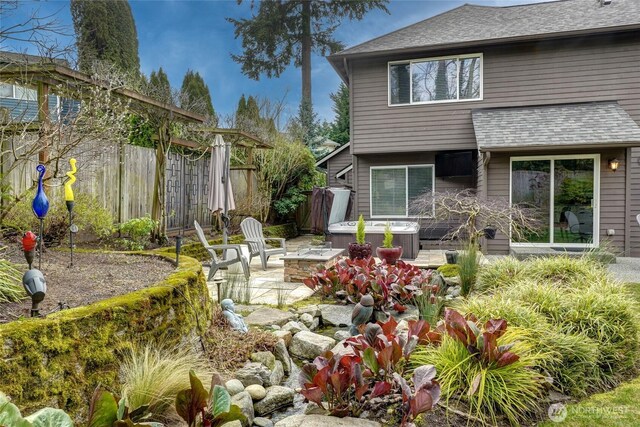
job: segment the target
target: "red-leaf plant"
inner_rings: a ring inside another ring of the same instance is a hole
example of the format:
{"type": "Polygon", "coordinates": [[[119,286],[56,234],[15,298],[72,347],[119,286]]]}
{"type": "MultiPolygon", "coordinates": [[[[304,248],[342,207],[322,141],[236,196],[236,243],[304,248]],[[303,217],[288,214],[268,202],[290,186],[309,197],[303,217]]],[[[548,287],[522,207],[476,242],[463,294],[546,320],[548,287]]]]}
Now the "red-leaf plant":
{"type": "Polygon", "coordinates": [[[391,385],[383,381],[374,382],[373,386],[364,378],[361,366],[361,357],[354,355],[335,355],[328,351],[324,356],[317,357],[313,363],[307,364],[301,369],[300,380],[302,387],[301,393],[307,400],[315,403],[322,407],[324,399],[327,403],[327,408],[332,415],[342,417],[350,415],[359,416],[368,400],[363,397],[368,393],[368,399],[386,394],[391,390],[391,385]]]}
{"type": "Polygon", "coordinates": [[[396,333],[398,324],[392,316],[388,321],[375,324],[368,324],[364,334],[349,338],[344,343],[345,347],[351,347],[354,353],[338,356],[328,351],[324,357],[317,357],[313,363],[303,366],[300,376],[302,388],[301,392],[306,399],[321,405],[326,400],[329,412],[335,416],[359,415],[372,398],[388,394],[394,390],[402,389],[404,402],[407,406],[407,414],[415,413],[414,417],[425,410],[428,405],[424,393],[428,391],[434,404],[439,394],[439,387],[436,382],[427,384],[433,377],[425,376],[425,380],[415,374],[413,379],[421,379],[415,393],[407,392],[408,388],[395,378],[401,376],[407,361],[418,344],[439,342],[441,337],[439,331],[431,331],[428,323],[422,320],[418,321],[412,320],[408,321],[408,330],[406,336],[396,333]],[[436,387],[438,392],[433,394],[436,387]],[[421,388],[427,391],[420,392],[421,388]]]}
{"type": "Polygon", "coordinates": [[[393,374],[394,379],[400,387],[402,391],[402,416],[401,427],[412,427],[416,425],[413,422],[418,415],[433,409],[439,400],[441,392],[440,387],[438,382],[434,380],[437,371],[433,365],[424,365],[414,369],[413,378],[414,391],[410,385],[402,376],[397,373],[393,374]]]}
{"type": "Polygon", "coordinates": [[[477,320],[474,315],[469,315],[465,318],[455,310],[447,308],[445,311],[444,324],[447,333],[453,338],[461,342],[473,356],[481,362],[485,367],[494,366],[501,367],[509,365],[519,360],[519,356],[509,351],[513,344],[498,346],[496,341],[505,333],[507,326],[507,322],[503,319],[491,319],[484,324],[482,331],[477,324],[477,320]]]}
{"type": "Polygon", "coordinates": [[[401,312],[406,309],[405,304],[411,302],[414,297],[420,293],[423,285],[431,281],[432,270],[423,270],[413,265],[400,261],[393,265],[389,265],[384,262],[376,264],[373,258],[352,260],[347,258],[341,258],[333,267],[321,267],[309,278],[304,280],[305,285],[314,290],[318,290],[325,296],[336,297],[338,293],[344,292],[351,303],[357,303],[362,295],[369,294],[374,298],[374,305],[375,309],[386,312],[391,309],[401,312]]]}
{"type": "Polygon", "coordinates": [[[350,346],[356,355],[362,359],[367,369],[364,374],[391,384],[394,373],[402,374],[406,363],[418,344],[436,343],[440,341],[440,333],[436,331],[431,331],[428,323],[423,320],[408,320],[408,334],[396,334],[398,324],[392,316],[387,321],[367,325],[364,334],[348,338],[344,343],[345,347],[350,346]]]}

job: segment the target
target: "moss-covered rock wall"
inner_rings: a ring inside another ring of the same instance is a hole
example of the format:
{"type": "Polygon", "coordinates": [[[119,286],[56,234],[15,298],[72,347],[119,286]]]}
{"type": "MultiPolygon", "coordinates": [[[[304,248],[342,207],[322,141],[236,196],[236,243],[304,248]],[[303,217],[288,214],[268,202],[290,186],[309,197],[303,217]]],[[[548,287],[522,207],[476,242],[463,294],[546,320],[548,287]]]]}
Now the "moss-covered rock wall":
{"type": "MultiPolygon", "coordinates": [[[[295,223],[286,224],[264,227],[263,230],[265,237],[278,237],[287,239],[298,236],[299,234],[297,227],[295,223]]],[[[196,243],[184,244],[181,248],[181,255],[192,257],[201,261],[209,261],[209,255],[200,242],[196,243]]],[[[228,237],[228,244],[240,244],[244,242],[244,236],[241,234],[237,235],[232,235],[228,237]]],[[[175,258],[175,247],[168,247],[157,250],[161,253],[172,254],[175,258]]],[[[223,244],[221,237],[217,239],[213,239],[208,241],[211,245],[223,244]]]]}
{"type": "Polygon", "coordinates": [[[42,319],[24,319],[0,325],[0,390],[9,396],[24,412],[29,413],[46,406],[58,407],[67,411],[77,420],[86,419],[91,395],[98,384],[117,394],[121,391],[118,383],[119,359],[122,350],[129,342],[154,340],[169,344],[198,345],[198,337],[207,327],[211,319],[211,301],[200,263],[193,258],[181,257],[180,267],[163,281],[147,288],[85,306],[53,313],[42,319]]]}

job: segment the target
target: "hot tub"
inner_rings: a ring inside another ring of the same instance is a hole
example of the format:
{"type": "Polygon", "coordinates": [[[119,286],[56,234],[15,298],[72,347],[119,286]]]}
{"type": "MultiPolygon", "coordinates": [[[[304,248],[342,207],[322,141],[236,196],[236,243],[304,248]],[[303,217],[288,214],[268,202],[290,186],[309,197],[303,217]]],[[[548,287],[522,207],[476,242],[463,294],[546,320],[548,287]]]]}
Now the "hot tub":
{"type": "MultiPolygon", "coordinates": [[[[394,238],[394,245],[403,246],[403,259],[416,259],[419,249],[419,231],[420,227],[417,222],[401,221],[391,221],[389,222],[394,238]]],[[[328,227],[329,234],[326,238],[332,242],[332,247],[337,248],[347,248],[349,243],[355,242],[355,236],[357,225],[357,221],[346,221],[332,224],[328,227]]],[[[365,227],[366,241],[371,243],[375,254],[375,248],[382,245],[384,237],[384,232],[387,222],[374,220],[365,222],[365,227]]]]}

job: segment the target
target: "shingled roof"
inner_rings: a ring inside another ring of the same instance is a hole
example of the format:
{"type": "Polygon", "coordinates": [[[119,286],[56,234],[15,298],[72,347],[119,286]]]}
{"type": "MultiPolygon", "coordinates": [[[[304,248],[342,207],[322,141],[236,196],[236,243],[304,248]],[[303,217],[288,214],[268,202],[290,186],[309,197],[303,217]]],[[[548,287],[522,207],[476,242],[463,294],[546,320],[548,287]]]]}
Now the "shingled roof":
{"type": "Polygon", "coordinates": [[[504,7],[482,6],[467,4],[347,49],[330,56],[329,60],[336,65],[343,57],[368,56],[400,51],[424,50],[511,41],[547,38],[576,34],[586,34],[616,30],[640,29],[640,0],[612,0],[610,4],[601,6],[601,0],[561,0],[548,2],[504,7]]]}
{"type": "Polygon", "coordinates": [[[616,102],[595,102],[529,107],[484,109],[472,110],[472,118],[479,151],[494,151],[522,149],[576,148],[594,146],[620,147],[640,145],[640,128],[624,109],[616,102]]]}

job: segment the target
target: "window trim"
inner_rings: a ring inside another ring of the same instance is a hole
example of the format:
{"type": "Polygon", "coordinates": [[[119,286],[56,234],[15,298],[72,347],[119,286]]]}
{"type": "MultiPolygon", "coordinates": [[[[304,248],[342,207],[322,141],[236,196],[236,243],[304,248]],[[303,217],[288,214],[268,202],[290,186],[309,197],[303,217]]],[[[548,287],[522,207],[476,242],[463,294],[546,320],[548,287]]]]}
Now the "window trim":
{"type": "Polygon", "coordinates": [[[369,171],[370,178],[369,183],[369,194],[370,218],[373,219],[396,218],[414,218],[415,216],[409,215],[409,202],[408,193],[409,189],[408,172],[408,168],[431,167],[431,172],[432,184],[431,191],[435,192],[435,164],[405,164],[403,165],[370,166],[369,171]],[[404,169],[405,171],[405,215],[373,215],[373,184],[372,180],[373,170],[394,169],[404,169]]]}
{"type": "Polygon", "coordinates": [[[7,99],[12,99],[20,101],[25,101],[30,102],[37,101],[37,89],[27,86],[18,85],[10,83],[4,82],[0,82],[5,85],[8,85],[12,87],[12,92],[11,96],[2,98],[7,99]],[[26,97],[18,97],[16,93],[18,88],[19,88],[25,91],[31,91],[35,94],[35,98],[31,100],[28,96],[26,97]]]}
{"type": "Polygon", "coordinates": [[[509,170],[509,205],[512,206],[513,186],[513,161],[550,160],[550,199],[549,216],[550,226],[553,227],[554,209],[554,201],[555,191],[554,187],[555,173],[555,160],[588,159],[594,159],[594,171],[593,228],[593,237],[591,243],[558,243],[552,242],[554,233],[550,233],[550,243],[520,242],[512,242],[511,230],[509,230],[509,243],[510,247],[543,247],[548,248],[553,247],[576,248],[599,248],[600,222],[600,202],[601,192],[600,185],[601,163],[601,156],[599,152],[594,154],[582,154],[523,156],[514,156],[510,157],[509,170]]]}
{"type": "Polygon", "coordinates": [[[422,58],[415,59],[390,61],[387,62],[387,85],[388,107],[403,107],[415,105],[440,104],[447,103],[470,102],[483,101],[483,70],[484,64],[483,53],[473,53],[471,54],[454,55],[422,58]],[[413,63],[427,61],[446,60],[449,59],[458,59],[457,63],[456,82],[458,90],[458,98],[449,100],[424,101],[416,102],[413,101],[413,81],[412,77],[413,63]],[[459,99],[459,59],[476,58],[480,58],[479,76],[480,78],[480,92],[478,98],[470,99],[459,99]],[[410,84],[409,88],[410,96],[410,103],[391,104],[391,98],[390,71],[390,65],[403,64],[409,63],[410,69],[410,84]]]}

